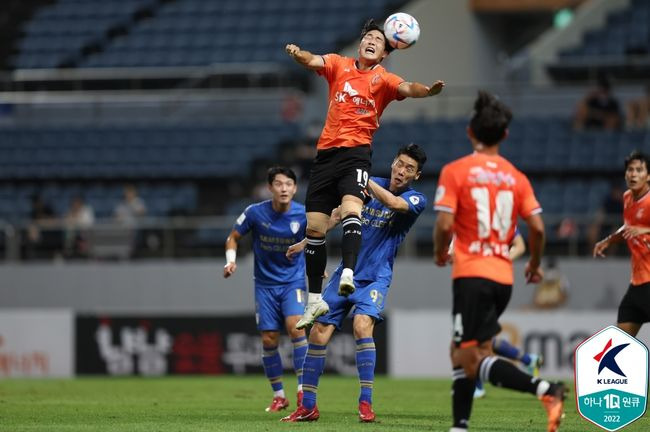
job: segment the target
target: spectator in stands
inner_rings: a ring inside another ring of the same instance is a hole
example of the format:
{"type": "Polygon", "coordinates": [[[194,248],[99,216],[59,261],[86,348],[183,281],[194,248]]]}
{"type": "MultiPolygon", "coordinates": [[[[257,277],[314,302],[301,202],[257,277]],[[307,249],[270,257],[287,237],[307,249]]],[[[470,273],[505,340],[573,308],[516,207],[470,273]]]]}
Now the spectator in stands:
{"type": "Polygon", "coordinates": [[[626,105],[626,125],[627,129],[646,129],[650,124],[650,83],[645,88],[645,94],[640,98],[629,101],[626,105]]]}
{"type": "Polygon", "coordinates": [[[145,203],[138,195],[137,188],[131,184],[125,185],[123,190],[124,198],[114,209],[114,215],[116,220],[121,223],[128,226],[132,226],[136,225],[138,219],[146,216],[147,210],[145,203]]]}
{"type": "Polygon", "coordinates": [[[574,128],[577,130],[589,129],[600,130],[615,130],[620,128],[622,123],[622,117],[618,100],[611,94],[611,85],[609,79],[602,75],[598,80],[597,87],[588,93],[578,104],[574,121],[574,128]]]}
{"type": "Polygon", "coordinates": [[[64,218],[65,227],[64,246],[64,257],[73,258],[88,257],[89,251],[87,233],[87,229],[93,226],[95,220],[93,208],[85,203],[81,196],[77,196],[72,199],[69,208],[64,218]]]}
{"type": "Polygon", "coordinates": [[[31,198],[31,203],[32,207],[30,215],[30,223],[26,231],[26,238],[25,251],[27,259],[43,258],[43,250],[58,243],[60,248],[60,232],[55,231],[54,228],[58,221],[52,208],[48,203],[46,203],[40,194],[34,194],[31,198]]]}
{"type": "Polygon", "coordinates": [[[157,240],[151,235],[147,236],[143,231],[139,231],[136,227],[140,219],[146,216],[147,210],[145,203],[139,195],[136,187],[132,184],[126,184],[123,189],[123,200],[117,204],[114,210],[114,216],[117,221],[125,227],[124,230],[125,239],[129,244],[129,255],[133,255],[137,248],[149,242],[144,240],[148,237],[154,242],[157,240]]]}
{"type": "MultiPolygon", "coordinates": [[[[620,213],[623,207],[623,188],[617,183],[612,183],[609,191],[604,198],[601,206],[597,212],[593,221],[587,231],[587,239],[589,243],[589,249],[592,250],[597,241],[614,231],[620,218],[620,213]]],[[[617,244],[610,247],[610,253],[615,252],[617,244]]]]}

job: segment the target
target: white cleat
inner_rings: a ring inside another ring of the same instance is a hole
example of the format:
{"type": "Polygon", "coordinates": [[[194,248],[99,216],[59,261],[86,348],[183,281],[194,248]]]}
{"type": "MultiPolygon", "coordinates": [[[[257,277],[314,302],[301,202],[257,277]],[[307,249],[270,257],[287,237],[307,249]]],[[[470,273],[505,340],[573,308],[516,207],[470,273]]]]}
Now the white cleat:
{"type": "Polygon", "coordinates": [[[309,303],[306,307],[303,315],[297,323],[295,328],[300,330],[313,325],[314,321],[319,317],[325,314],[329,311],[329,307],[327,303],[321,298],[317,300],[309,303]]]}
{"type": "Polygon", "coordinates": [[[350,269],[344,269],[341,275],[339,284],[338,295],[346,297],[354,293],[355,289],[353,273],[350,269]]]}

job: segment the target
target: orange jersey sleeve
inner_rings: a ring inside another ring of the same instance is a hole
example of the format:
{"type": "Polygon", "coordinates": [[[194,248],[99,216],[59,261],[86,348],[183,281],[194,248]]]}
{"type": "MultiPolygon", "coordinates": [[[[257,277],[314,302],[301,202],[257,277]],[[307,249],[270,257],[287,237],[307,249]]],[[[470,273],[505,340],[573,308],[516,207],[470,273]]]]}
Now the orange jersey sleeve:
{"type": "Polygon", "coordinates": [[[325,67],[317,72],[329,82],[329,102],[326,122],[317,145],[319,150],[335,147],[352,147],[371,144],[373,134],[379,126],[379,119],[387,105],[392,101],[404,99],[398,92],[398,87],[404,80],[398,76],[389,72],[379,65],[369,70],[358,70],[355,59],[332,54],[322,55],[325,67]]]}
{"type": "Polygon", "coordinates": [[[509,248],[515,233],[518,217],[527,217],[541,210],[528,179],[505,159],[499,156],[491,156],[475,153],[446,165],[441,172],[434,206],[435,210],[449,212],[455,214],[453,231],[455,238],[452,277],[480,277],[504,284],[513,284],[512,264],[509,255],[509,248]]]}
{"type": "MultiPolygon", "coordinates": [[[[627,244],[631,254],[631,284],[638,285],[650,282],[650,234],[643,234],[627,240],[627,244]]],[[[623,214],[625,226],[635,226],[650,227],[650,191],[636,201],[630,190],[624,192],[624,209],[623,214]]]]}

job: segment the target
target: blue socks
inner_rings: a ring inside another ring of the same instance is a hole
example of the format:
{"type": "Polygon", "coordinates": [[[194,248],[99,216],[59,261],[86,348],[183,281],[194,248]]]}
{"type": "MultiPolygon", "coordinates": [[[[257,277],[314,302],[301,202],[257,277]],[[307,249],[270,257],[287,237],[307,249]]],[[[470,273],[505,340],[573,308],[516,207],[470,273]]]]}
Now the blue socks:
{"type": "Polygon", "coordinates": [[[294,368],[298,381],[298,385],[301,386],[303,382],[303,365],[308,346],[307,337],[303,335],[303,337],[296,338],[291,340],[293,345],[293,362],[294,368]]]}
{"type": "Polygon", "coordinates": [[[376,360],[376,350],[373,338],[362,338],[356,340],[356,361],[358,372],[360,387],[361,387],[360,391],[359,402],[365,401],[371,404],[374,379],[374,375],[376,360]]]}
{"type": "Polygon", "coordinates": [[[317,389],[320,376],[324,370],[327,348],[326,346],[313,344],[309,343],[303,366],[302,389],[303,387],[303,401],[302,403],[305,408],[310,410],[313,409],[316,404],[317,389]]]}
{"type": "Polygon", "coordinates": [[[530,364],[531,360],[527,353],[522,354],[521,350],[509,343],[507,340],[494,338],[493,341],[493,349],[495,353],[501,356],[514,360],[520,360],[523,364],[528,365],[530,364]]]}
{"type": "Polygon", "coordinates": [[[271,384],[273,391],[275,392],[283,390],[282,378],[283,370],[281,358],[276,346],[271,347],[263,347],[263,357],[262,357],[265,373],[271,384]]]}

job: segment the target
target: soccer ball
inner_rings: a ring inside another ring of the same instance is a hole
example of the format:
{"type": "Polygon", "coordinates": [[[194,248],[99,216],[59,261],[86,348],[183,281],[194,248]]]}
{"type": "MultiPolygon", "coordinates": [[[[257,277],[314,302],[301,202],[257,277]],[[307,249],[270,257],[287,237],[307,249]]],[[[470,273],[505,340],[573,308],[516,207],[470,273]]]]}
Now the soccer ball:
{"type": "Polygon", "coordinates": [[[407,13],[399,12],[391,15],[387,18],[384,24],[384,33],[387,38],[389,43],[393,48],[400,49],[405,49],[410,47],[416,43],[420,34],[420,28],[416,19],[407,13]]]}

